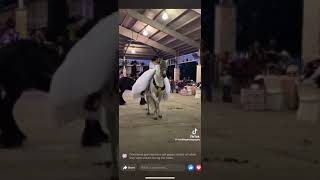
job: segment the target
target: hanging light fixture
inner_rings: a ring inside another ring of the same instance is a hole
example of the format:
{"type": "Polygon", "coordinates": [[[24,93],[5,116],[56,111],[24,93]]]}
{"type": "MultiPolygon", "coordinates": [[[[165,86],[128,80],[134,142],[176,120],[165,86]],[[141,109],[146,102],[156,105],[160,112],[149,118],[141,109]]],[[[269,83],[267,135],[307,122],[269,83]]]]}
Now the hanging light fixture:
{"type": "Polygon", "coordinates": [[[131,51],[132,54],[135,54],[136,52],[133,48],[131,51]]]}
{"type": "Polygon", "coordinates": [[[146,30],[144,30],[143,33],[144,36],[148,36],[148,31],[146,30]]]}
{"type": "Polygon", "coordinates": [[[166,11],[164,11],[163,15],[162,13],[162,18],[163,20],[167,20],[168,19],[168,15],[166,11]]]}

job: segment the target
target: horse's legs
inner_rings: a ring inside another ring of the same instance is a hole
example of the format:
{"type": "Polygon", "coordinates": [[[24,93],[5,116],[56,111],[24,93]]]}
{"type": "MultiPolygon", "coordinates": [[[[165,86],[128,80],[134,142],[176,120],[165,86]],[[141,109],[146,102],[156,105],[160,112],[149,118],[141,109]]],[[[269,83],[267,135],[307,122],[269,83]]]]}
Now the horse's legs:
{"type": "Polygon", "coordinates": [[[0,125],[0,133],[1,131],[0,140],[0,146],[4,148],[18,147],[22,145],[24,140],[27,138],[19,128],[15,121],[13,113],[14,106],[16,102],[20,97],[23,91],[21,90],[17,90],[7,89],[7,91],[6,95],[0,102],[0,118],[1,116],[0,125]]]}
{"type": "Polygon", "coordinates": [[[157,120],[158,116],[159,102],[159,101],[155,94],[151,92],[151,96],[155,106],[154,119],[157,120]]]}
{"type": "Polygon", "coordinates": [[[100,146],[102,142],[107,142],[109,141],[109,137],[107,133],[104,132],[101,126],[99,119],[86,119],[85,122],[85,127],[82,136],[82,146],[85,147],[91,147],[100,146]]]}
{"type": "Polygon", "coordinates": [[[146,99],[145,101],[144,95],[145,91],[144,90],[141,94],[141,96],[142,96],[140,101],[140,105],[145,105],[146,103],[146,99]]]}
{"type": "Polygon", "coordinates": [[[148,93],[146,97],[147,97],[147,115],[150,115],[150,97],[148,93]]]}
{"type": "Polygon", "coordinates": [[[158,116],[161,120],[162,117],[160,109],[160,103],[161,99],[159,98],[162,96],[159,96],[158,100],[159,104],[158,102],[158,109],[157,107],[158,111],[158,116]]]}
{"type": "Polygon", "coordinates": [[[155,115],[154,119],[157,120],[159,116],[159,103],[157,100],[155,103],[155,115]]]}
{"type": "MultiPolygon", "coordinates": [[[[98,112],[89,112],[91,113],[95,113],[97,118],[87,117],[85,121],[85,127],[82,136],[82,146],[86,147],[90,147],[99,146],[104,142],[108,142],[109,138],[109,136],[103,130],[101,126],[100,119],[101,115],[101,111],[96,111],[98,112]]],[[[102,108],[102,104],[100,104],[100,108],[102,108]]]]}
{"type": "MultiPolygon", "coordinates": [[[[118,137],[119,133],[119,118],[117,108],[114,107],[115,104],[118,104],[116,103],[111,103],[115,101],[111,100],[113,99],[108,99],[108,103],[105,103],[105,108],[106,118],[107,127],[110,133],[111,141],[111,149],[113,166],[111,167],[113,168],[112,170],[113,176],[112,174],[112,179],[117,179],[119,171],[118,166],[118,149],[119,141],[118,137]]],[[[108,98],[114,98],[109,96],[108,98]]]]}
{"type": "Polygon", "coordinates": [[[126,103],[126,102],[123,98],[123,96],[124,90],[120,90],[120,103],[118,104],[123,105],[127,104],[126,103]]]}

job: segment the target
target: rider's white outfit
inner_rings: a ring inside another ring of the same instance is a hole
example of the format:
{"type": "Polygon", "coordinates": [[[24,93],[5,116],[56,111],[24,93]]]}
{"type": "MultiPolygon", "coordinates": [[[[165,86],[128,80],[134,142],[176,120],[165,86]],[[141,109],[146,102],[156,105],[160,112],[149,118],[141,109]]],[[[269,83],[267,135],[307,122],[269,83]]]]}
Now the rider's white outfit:
{"type": "MultiPolygon", "coordinates": [[[[141,93],[146,90],[148,86],[156,71],[155,67],[160,65],[155,64],[152,62],[150,62],[149,65],[149,69],[140,76],[135,83],[132,88],[132,94],[134,98],[139,98],[141,97],[141,93]]],[[[168,77],[164,78],[165,88],[164,99],[165,101],[168,97],[169,96],[171,87],[170,86],[170,82],[168,78],[166,78],[168,77]]]]}
{"type": "Polygon", "coordinates": [[[154,69],[155,67],[155,65],[151,60],[149,64],[149,69],[154,69]]]}

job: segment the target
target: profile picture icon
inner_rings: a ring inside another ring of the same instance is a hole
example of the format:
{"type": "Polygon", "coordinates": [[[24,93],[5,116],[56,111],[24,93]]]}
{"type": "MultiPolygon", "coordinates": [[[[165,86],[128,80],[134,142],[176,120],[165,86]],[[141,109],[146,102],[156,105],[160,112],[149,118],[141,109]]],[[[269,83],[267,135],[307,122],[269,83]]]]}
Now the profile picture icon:
{"type": "Polygon", "coordinates": [[[129,158],[128,157],[128,155],[126,154],[122,154],[122,158],[125,159],[129,158]]]}

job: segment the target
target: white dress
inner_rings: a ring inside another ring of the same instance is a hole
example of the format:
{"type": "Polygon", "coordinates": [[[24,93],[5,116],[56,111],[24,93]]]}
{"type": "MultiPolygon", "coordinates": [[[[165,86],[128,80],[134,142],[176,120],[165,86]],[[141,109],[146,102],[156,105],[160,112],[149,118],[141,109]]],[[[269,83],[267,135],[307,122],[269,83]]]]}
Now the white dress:
{"type": "MultiPolygon", "coordinates": [[[[153,77],[156,71],[155,66],[154,64],[153,68],[150,69],[143,73],[136,81],[132,88],[132,94],[133,98],[139,98],[141,97],[141,93],[146,90],[149,85],[150,84],[153,77]]],[[[169,79],[167,77],[164,79],[165,87],[164,100],[167,100],[170,94],[170,92],[171,88],[169,79]]],[[[150,61],[149,68],[151,63],[150,61]]]]}
{"type": "Polygon", "coordinates": [[[150,62],[149,65],[149,69],[154,69],[155,68],[155,64],[152,62],[150,62]]]}

